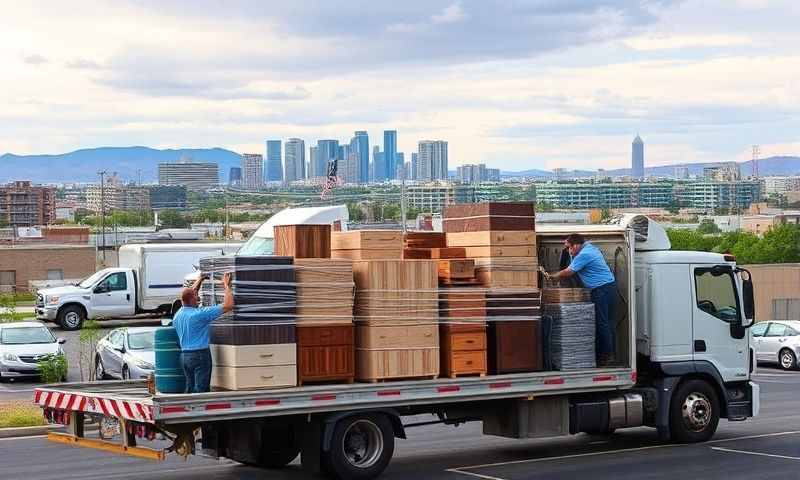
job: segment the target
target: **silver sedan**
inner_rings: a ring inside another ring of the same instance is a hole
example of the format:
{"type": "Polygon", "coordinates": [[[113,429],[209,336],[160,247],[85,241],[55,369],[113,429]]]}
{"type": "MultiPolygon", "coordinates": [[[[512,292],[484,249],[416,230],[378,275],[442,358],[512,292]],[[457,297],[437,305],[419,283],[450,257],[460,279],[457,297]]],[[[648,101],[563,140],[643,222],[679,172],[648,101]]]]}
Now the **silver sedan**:
{"type": "Polygon", "coordinates": [[[800,321],[762,321],[750,328],[757,361],[771,363],[775,363],[783,369],[790,370],[798,368],[798,358],[800,358],[800,321]]]}
{"type": "Polygon", "coordinates": [[[155,357],[154,348],[154,332],[159,327],[124,327],[115,329],[110,332],[98,342],[95,360],[95,378],[99,380],[106,378],[125,379],[138,379],[147,378],[154,370],[155,357]]]}

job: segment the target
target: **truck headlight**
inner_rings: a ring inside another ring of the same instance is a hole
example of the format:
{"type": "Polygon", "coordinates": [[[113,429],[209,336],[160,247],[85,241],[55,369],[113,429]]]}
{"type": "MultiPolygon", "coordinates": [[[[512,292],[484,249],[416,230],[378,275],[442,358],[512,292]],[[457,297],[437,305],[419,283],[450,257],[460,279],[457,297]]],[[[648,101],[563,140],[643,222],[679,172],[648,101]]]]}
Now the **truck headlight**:
{"type": "Polygon", "coordinates": [[[58,296],[52,296],[47,298],[47,302],[45,302],[49,305],[57,305],[60,299],[60,297],[58,296]]]}
{"type": "Polygon", "coordinates": [[[18,356],[12,353],[4,353],[1,358],[5,361],[16,362],[20,362],[18,356]]]}

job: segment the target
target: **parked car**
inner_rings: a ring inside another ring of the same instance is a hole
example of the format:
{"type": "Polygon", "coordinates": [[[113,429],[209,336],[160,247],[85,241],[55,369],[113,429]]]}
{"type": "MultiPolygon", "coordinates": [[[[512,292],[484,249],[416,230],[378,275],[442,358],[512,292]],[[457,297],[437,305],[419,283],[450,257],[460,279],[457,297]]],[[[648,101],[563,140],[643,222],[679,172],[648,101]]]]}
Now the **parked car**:
{"type": "Polygon", "coordinates": [[[128,379],[138,379],[147,378],[154,370],[155,357],[154,348],[154,333],[157,327],[124,327],[114,329],[99,341],[96,349],[95,366],[96,379],[100,380],[105,378],[128,379]]]}
{"type": "Polygon", "coordinates": [[[63,355],[62,345],[66,342],[61,338],[56,338],[48,328],[42,322],[34,321],[0,323],[0,381],[11,380],[22,378],[30,378],[39,376],[39,369],[38,362],[45,356],[54,354],[63,355]]]}
{"type": "Polygon", "coordinates": [[[780,368],[789,370],[798,368],[798,358],[800,358],[800,321],[763,321],[750,328],[757,362],[777,363],[780,368]]]}

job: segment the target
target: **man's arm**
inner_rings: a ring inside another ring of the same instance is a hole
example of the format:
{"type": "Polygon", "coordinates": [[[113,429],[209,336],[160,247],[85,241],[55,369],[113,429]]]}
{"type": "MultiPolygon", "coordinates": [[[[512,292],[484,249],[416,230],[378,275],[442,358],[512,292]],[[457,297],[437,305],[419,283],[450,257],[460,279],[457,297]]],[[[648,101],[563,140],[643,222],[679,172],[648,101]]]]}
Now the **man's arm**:
{"type": "Polygon", "coordinates": [[[574,275],[576,273],[568,267],[558,272],[546,275],[547,278],[557,280],[568,278],[574,275]]]}
{"type": "Polygon", "coordinates": [[[200,272],[200,274],[197,279],[192,286],[191,289],[195,291],[195,292],[199,292],[203,282],[207,277],[207,274],[200,272]]]}
{"type": "Polygon", "coordinates": [[[231,286],[231,276],[230,272],[224,274],[222,282],[224,289],[224,299],[222,307],[223,309],[223,313],[226,313],[232,311],[234,307],[234,301],[233,294],[231,286]]]}

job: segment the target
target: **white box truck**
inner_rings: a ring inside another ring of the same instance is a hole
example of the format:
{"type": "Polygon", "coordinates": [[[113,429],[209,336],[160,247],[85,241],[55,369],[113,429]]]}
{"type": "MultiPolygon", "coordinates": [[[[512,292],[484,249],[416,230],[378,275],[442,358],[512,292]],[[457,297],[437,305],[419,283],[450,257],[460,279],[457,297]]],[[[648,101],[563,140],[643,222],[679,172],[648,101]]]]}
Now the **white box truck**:
{"type": "Polygon", "coordinates": [[[79,283],[74,285],[42,289],[37,292],[35,311],[38,319],[57,322],[66,330],[79,330],[86,319],[120,318],[146,313],[172,314],[180,305],[178,299],[185,275],[191,272],[203,257],[234,254],[240,247],[241,243],[159,243],[127,244],[119,248],[119,267],[109,268],[98,271],[79,283]]]}
{"type": "Polygon", "coordinates": [[[620,296],[613,308],[618,365],[609,367],[378,383],[329,385],[188,394],[162,394],[149,391],[145,381],[66,384],[36,388],[34,400],[55,423],[66,424],[68,433],[49,433],[52,441],[161,461],[169,451],[188,456],[196,451],[194,431],[201,428],[203,453],[270,468],[285,466],[299,455],[304,470],[324,473],[338,479],[373,479],[387,467],[394,452],[395,438],[406,439],[405,430],[420,424],[403,424],[411,415],[432,414],[447,425],[480,420],[485,434],[514,438],[552,437],[583,432],[598,433],[639,426],[651,426],[664,441],[699,442],[711,439],[721,418],[738,422],[759,414],[759,386],[751,380],[755,361],[747,333],[754,317],[753,286],[749,274],[728,255],[702,252],[672,251],[664,229],[644,216],[626,216],[609,225],[577,226],[542,226],[536,231],[539,262],[549,271],[558,269],[566,235],[578,231],[601,250],[616,279],[620,296]],[[83,426],[86,418],[117,423],[122,433],[115,442],[86,438],[83,426]],[[156,432],[168,432],[174,443],[167,450],[147,441],[156,432]]]}

